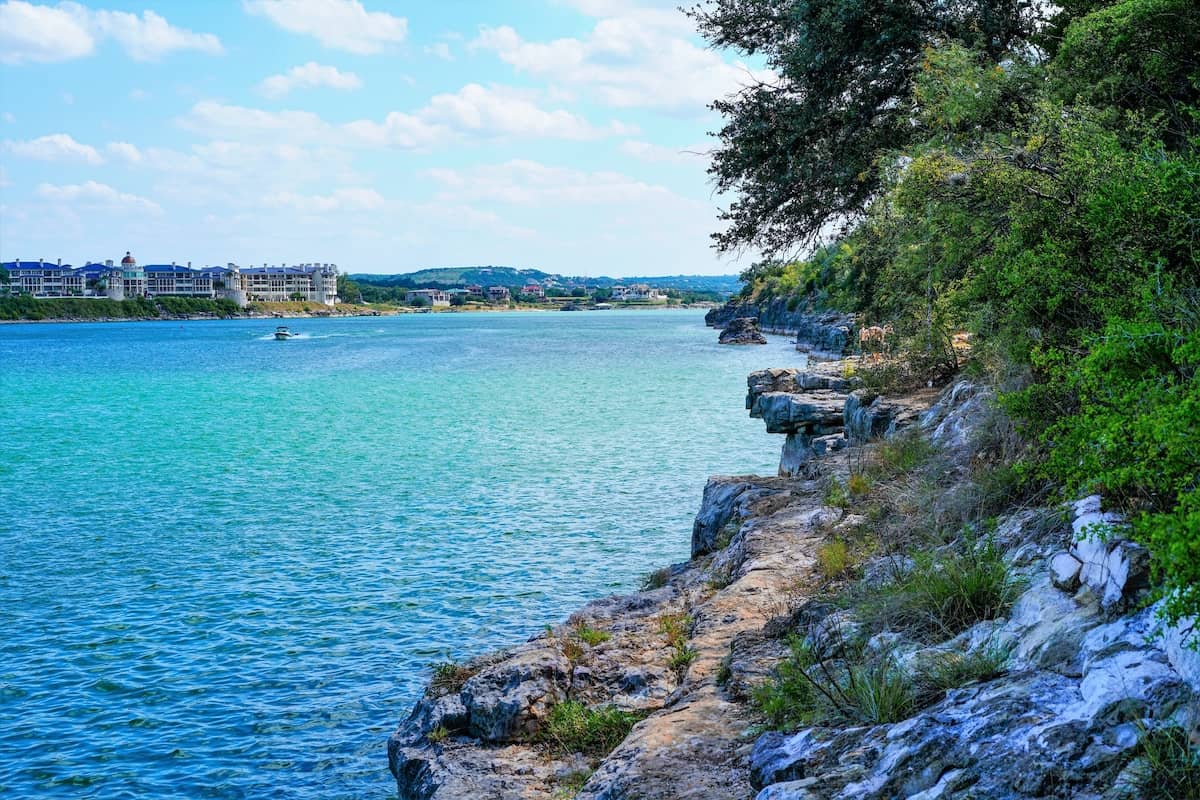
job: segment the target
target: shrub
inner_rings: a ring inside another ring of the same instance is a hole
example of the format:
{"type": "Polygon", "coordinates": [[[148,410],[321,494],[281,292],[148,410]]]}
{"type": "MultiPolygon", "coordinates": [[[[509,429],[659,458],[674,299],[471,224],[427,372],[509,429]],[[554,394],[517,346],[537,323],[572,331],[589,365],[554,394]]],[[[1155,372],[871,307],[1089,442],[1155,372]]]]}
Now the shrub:
{"type": "Polygon", "coordinates": [[[828,579],[840,577],[848,573],[852,565],[849,547],[845,541],[838,539],[817,546],[816,552],[819,568],[823,576],[828,579]]]}
{"type": "Polygon", "coordinates": [[[823,500],[825,505],[844,509],[849,506],[849,496],[844,485],[837,478],[832,478],[827,485],[823,500]]]}
{"type": "Polygon", "coordinates": [[[880,442],[874,448],[870,457],[868,474],[880,479],[888,478],[913,471],[925,464],[938,450],[919,429],[912,428],[880,442]]]}
{"type": "Polygon", "coordinates": [[[439,694],[448,694],[460,691],[465,682],[476,674],[476,670],[464,665],[453,662],[441,662],[433,666],[433,672],[430,682],[430,689],[439,694]]]}
{"type": "Polygon", "coordinates": [[[851,652],[843,648],[823,659],[799,637],[789,639],[790,654],[776,668],[774,677],[754,689],[751,700],[774,729],[788,729],[811,724],[887,724],[905,719],[918,709],[920,696],[914,683],[893,661],[888,654],[867,659],[862,652],[851,652]]]}
{"type": "Polygon", "coordinates": [[[916,554],[914,568],[894,581],[876,589],[870,589],[862,599],[861,610],[865,619],[876,629],[899,629],[927,639],[951,637],[980,621],[1001,617],[1010,608],[1020,591],[1020,583],[1013,578],[1000,550],[990,539],[976,546],[967,543],[948,553],[933,557],[927,554],[916,554]]]}
{"type": "Polygon", "coordinates": [[[847,481],[846,488],[848,493],[851,498],[858,498],[864,496],[870,491],[871,485],[870,479],[861,473],[855,473],[850,475],[847,481]]]}
{"type": "Polygon", "coordinates": [[[1177,726],[1153,731],[1143,731],[1139,742],[1140,762],[1134,769],[1133,787],[1143,793],[1139,796],[1160,798],[1164,800],[1200,800],[1200,751],[1190,741],[1187,732],[1177,726]]]}
{"type": "Polygon", "coordinates": [[[540,733],[540,738],[558,752],[565,755],[577,753],[596,758],[603,758],[621,743],[635,724],[646,715],[621,710],[611,706],[591,708],[578,701],[570,700],[558,703],[551,708],[540,733]]]}
{"type": "Polygon", "coordinates": [[[646,574],[643,578],[641,584],[642,591],[648,591],[660,588],[666,586],[670,577],[670,569],[665,567],[646,574]]]}
{"type": "Polygon", "coordinates": [[[440,724],[426,734],[428,741],[434,744],[439,744],[447,739],[451,735],[451,731],[444,725],[440,724]]]}
{"type": "Polygon", "coordinates": [[[582,641],[590,646],[594,647],[612,638],[609,632],[591,627],[584,622],[574,628],[574,634],[582,641]]]}

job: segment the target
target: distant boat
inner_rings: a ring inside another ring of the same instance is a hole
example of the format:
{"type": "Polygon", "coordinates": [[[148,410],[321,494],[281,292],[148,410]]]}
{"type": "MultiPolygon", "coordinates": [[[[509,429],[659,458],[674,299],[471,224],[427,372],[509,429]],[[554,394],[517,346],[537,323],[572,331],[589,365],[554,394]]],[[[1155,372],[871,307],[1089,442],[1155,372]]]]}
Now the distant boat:
{"type": "Polygon", "coordinates": [[[286,340],[294,337],[298,335],[292,332],[291,332],[287,326],[278,326],[275,331],[274,336],[275,340],[286,340]]]}

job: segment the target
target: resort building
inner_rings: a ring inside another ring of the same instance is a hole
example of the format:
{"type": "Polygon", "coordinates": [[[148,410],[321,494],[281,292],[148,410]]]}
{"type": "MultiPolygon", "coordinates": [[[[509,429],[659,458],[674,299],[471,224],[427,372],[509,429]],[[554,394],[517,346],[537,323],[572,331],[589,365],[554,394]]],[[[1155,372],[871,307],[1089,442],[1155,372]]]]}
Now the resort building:
{"type": "Polygon", "coordinates": [[[450,306],[450,294],[446,291],[435,289],[416,289],[407,291],[405,297],[405,302],[412,304],[417,302],[428,305],[432,307],[446,307],[450,306]]]}
{"type": "Polygon", "coordinates": [[[532,282],[522,287],[521,292],[522,294],[535,296],[539,298],[545,298],[545,290],[541,285],[535,282],[532,282]]]}
{"type": "Polygon", "coordinates": [[[510,291],[507,287],[501,286],[493,286],[488,288],[488,299],[493,302],[507,302],[510,298],[510,291]]]}
{"type": "Polygon", "coordinates": [[[9,273],[9,292],[15,294],[26,294],[41,297],[83,296],[85,288],[85,281],[82,275],[70,265],[63,265],[60,258],[57,263],[47,263],[43,260],[35,261],[23,261],[17,260],[0,264],[9,273]]]}
{"type": "Polygon", "coordinates": [[[208,267],[193,269],[191,265],[159,264],[140,267],[128,251],[118,266],[111,261],[89,263],[78,269],[59,263],[16,261],[1,264],[10,276],[8,290],[10,294],[25,294],[40,298],[73,296],[100,297],[116,300],[161,296],[178,296],[231,299],[243,306],[252,301],[280,302],[298,300],[332,306],[337,302],[337,269],[335,264],[307,264],[279,267],[243,267],[230,263],[223,267],[208,267]]]}

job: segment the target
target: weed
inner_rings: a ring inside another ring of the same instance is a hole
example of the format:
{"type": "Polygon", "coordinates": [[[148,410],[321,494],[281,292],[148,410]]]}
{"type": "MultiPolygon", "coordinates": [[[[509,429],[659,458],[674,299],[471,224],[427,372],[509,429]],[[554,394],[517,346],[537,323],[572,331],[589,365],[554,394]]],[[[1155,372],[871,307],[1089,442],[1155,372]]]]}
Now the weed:
{"type": "Polygon", "coordinates": [[[732,567],[728,565],[722,569],[716,570],[710,573],[707,584],[711,588],[718,591],[725,588],[733,583],[736,579],[732,567]]]}
{"type": "Polygon", "coordinates": [[[555,800],[572,800],[582,789],[593,772],[589,770],[577,770],[566,775],[558,779],[558,783],[554,795],[555,800]]]}
{"type": "Polygon", "coordinates": [[[809,724],[882,724],[900,721],[917,710],[921,697],[914,682],[886,655],[868,660],[862,652],[852,652],[844,648],[824,659],[798,637],[791,637],[789,656],[777,666],[775,676],[753,690],[752,700],[773,728],[787,729],[809,724]]]}
{"type": "Polygon", "coordinates": [[[611,639],[611,634],[606,631],[591,627],[585,623],[581,623],[575,627],[574,632],[575,636],[589,646],[594,647],[602,643],[611,639]]]}
{"type": "Polygon", "coordinates": [[[476,674],[476,670],[464,665],[453,662],[441,662],[433,665],[433,672],[429,686],[436,694],[443,695],[460,691],[465,682],[476,674]]]}
{"type": "Polygon", "coordinates": [[[426,734],[428,741],[434,744],[439,744],[446,740],[451,735],[451,731],[443,725],[440,724],[426,734]]]}
{"type": "Polygon", "coordinates": [[[1007,612],[1021,590],[1021,584],[1013,578],[1001,552],[990,539],[978,546],[961,545],[957,551],[935,557],[925,554],[915,555],[915,568],[894,581],[869,591],[859,605],[864,618],[876,631],[888,628],[909,631],[914,635],[928,639],[953,636],[980,621],[997,618],[1007,612]]]}
{"type": "Polygon", "coordinates": [[[665,635],[668,646],[673,650],[667,665],[676,672],[680,681],[697,654],[696,650],[687,645],[687,638],[694,619],[684,614],[670,614],[663,616],[660,620],[660,633],[665,635]]]}
{"type": "Polygon", "coordinates": [[[849,506],[850,497],[844,485],[837,478],[832,478],[827,485],[823,501],[826,506],[835,507],[844,509],[849,506]]]}
{"type": "Polygon", "coordinates": [[[681,679],[687,669],[697,656],[697,651],[693,648],[686,645],[675,648],[673,653],[668,662],[668,666],[673,669],[681,679]]]}
{"type": "Polygon", "coordinates": [[[835,539],[818,546],[816,550],[818,565],[822,575],[828,580],[846,575],[852,566],[852,561],[847,543],[840,539],[835,539]]]}
{"type": "Polygon", "coordinates": [[[666,586],[670,577],[670,569],[665,567],[646,574],[642,579],[641,588],[644,591],[654,590],[666,586]]]}
{"type": "Polygon", "coordinates": [[[551,708],[540,733],[540,738],[561,754],[581,753],[586,756],[603,758],[624,740],[634,725],[646,715],[621,710],[611,706],[591,708],[578,701],[565,701],[555,705],[551,708]]]}
{"type": "Polygon", "coordinates": [[[734,536],[739,532],[741,525],[740,519],[733,518],[723,526],[716,539],[714,545],[714,551],[722,550],[729,546],[734,536]]]}
{"type": "Polygon", "coordinates": [[[865,475],[861,473],[855,473],[850,475],[847,481],[846,488],[850,498],[859,498],[864,496],[869,493],[873,482],[865,475]]]}
{"type": "Polygon", "coordinates": [[[998,646],[993,646],[965,655],[955,652],[948,652],[929,666],[920,677],[919,682],[924,690],[935,695],[973,682],[990,680],[1004,673],[1008,658],[1008,650],[998,646]]]}
{"type": "Polygon", "coordinates": [[[732,667],[733,654],[731,652],[724,657],[720,663],[717,671],[715,675],[715,681],[717,685],[722,687],[726,686],[733,676],[732,667]]]}
{"type": "Polygon", "coordinates": [[[1153,796],[1165,800],[1200,800],[1200,751],[1189,740],[1186,731],[1178,727],[1170,727],[1152,731],[1143,730],[1139,744],[1141,758],[1133,777],[1134,787],[1142,792],[1145,797],[1153,796]]]}
{"type": "Polygon", "coordinates": [[[564,656],[572,666],[577,664],[583,660],[585,653],[583,646],[577,640],[568,638],[561,640],[561,650],[564,656]]]}
{"type": "Polygon", "coordinates": [[[659,632],[666,636],[668,645],[674,647],[680,642],[685,640],[693,621],[689,615],[679,613],[677,614],[667,614],[660,618],[659,632]]]}

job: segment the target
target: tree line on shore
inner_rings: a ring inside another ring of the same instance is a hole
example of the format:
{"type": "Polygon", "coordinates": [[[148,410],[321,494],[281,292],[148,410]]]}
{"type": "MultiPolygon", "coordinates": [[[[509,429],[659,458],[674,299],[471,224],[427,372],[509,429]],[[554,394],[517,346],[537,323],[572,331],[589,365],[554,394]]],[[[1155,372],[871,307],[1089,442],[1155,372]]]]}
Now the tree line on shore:
{"type": "Polygon", "coordinates": [[[907,357],[892,379],[917,384],[962,370],[995,384],[1018,444],[993,465],[1011,475],[1012,498],[1055,490],[1066,498],[1095,490],[1130,514],[1135,535],[1149,547],[1171,620],[1200,613],[1200,17],[1194,0],[1070,0],[1054,5],[998,0],[957,0],[950,2],[716,0],[691,12],[709,42],[764,59],[774,76],[713,105],[725,117],[710,172],[719,189],[732,195],[715,243],[723,252],[755,247],[768,257],[742,273],[744,301],[786,300],[790,307],[857,311],[868,325],[891,325],[907,357]],[[970,360],[961,364],[963,333],[971,338],[970,360]]]}

